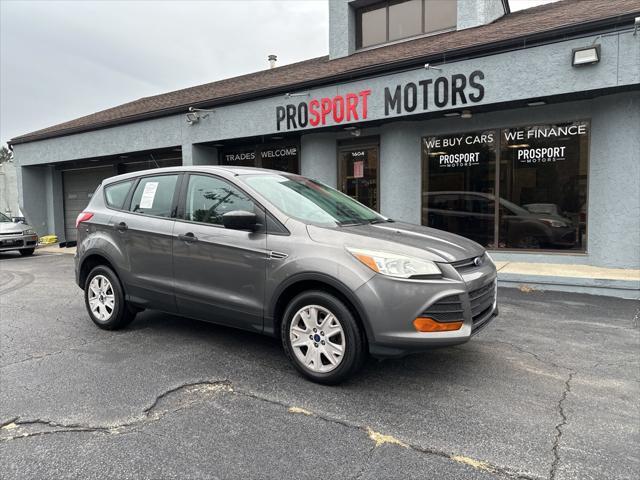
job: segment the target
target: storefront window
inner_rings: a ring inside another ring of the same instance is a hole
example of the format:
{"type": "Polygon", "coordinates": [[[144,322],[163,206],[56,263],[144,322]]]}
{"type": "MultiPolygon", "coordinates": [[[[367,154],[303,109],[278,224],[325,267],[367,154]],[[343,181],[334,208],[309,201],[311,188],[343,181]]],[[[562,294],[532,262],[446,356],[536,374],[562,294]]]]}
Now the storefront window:
{"type": "Polygon", "coordinates": [[[495,131],[481,131],[456,135],[423,138],[423,164],[422,181],[423,187],[422,210],[422,224],[460,234],[488,247],[494,247],[495,223],[495,198],[494,194],[497,136],[495,131]]]}
{"type": "Polygon", "coordinates": [[[534,249],[566,249],[585,250],[588,152],[588,122],[578,122],[531,126],[501,130],[500,175],[500,196],[509,202],[499,206],[499,247],[534,249]]]}
{"type": "Polygon", "coordinates": [[[422,170],[422,224],[466,236],[489,248],[544,250],[586,250],[586,218],[589,122],[584,121],[521,127],[423,138],[422,170]]]}

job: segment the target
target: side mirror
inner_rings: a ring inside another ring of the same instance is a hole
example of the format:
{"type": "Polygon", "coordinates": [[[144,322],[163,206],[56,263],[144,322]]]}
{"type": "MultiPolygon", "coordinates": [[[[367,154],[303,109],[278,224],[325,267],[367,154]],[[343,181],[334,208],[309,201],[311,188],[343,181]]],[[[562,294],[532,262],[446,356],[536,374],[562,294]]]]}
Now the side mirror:
{"type": "Polygon", "coordinates": [[[257,226],[257,217],[255,213],[239,210],[223,213],[222,219],[224,227],[229,229],[254,231],[257,226]]]}

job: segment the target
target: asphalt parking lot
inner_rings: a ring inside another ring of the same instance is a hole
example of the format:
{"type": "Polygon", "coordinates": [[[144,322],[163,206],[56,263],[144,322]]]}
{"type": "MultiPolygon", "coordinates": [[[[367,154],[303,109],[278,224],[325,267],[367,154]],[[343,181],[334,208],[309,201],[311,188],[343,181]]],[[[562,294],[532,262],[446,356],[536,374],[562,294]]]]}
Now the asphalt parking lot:
{"type": "Polygon", "coordinates": [[[369,362],[357,378],[338,387],[323,387],[304,380],[288,364],[277,340],[151,311],[143,312],[127,330],[109,333],[95,328],[86,315],[81,292],[74,284],[72,256],[38,254],[28,259],[10,253],[0,254],[0,477],[5,478],[253,478],[394,479],[493,478],[570,479],[639,478],[640,375],[638,302],[583,295],[500,290],[501,316],[468,344],[395,360],[369,362]]]}

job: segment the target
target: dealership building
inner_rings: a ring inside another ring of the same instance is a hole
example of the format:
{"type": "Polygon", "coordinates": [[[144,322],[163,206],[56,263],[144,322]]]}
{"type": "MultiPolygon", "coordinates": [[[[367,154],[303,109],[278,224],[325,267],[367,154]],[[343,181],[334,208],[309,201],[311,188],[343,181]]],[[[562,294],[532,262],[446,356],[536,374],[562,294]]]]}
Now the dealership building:
{"type": "Polygon", "coordinates": [[[266,66],[263,71],[145,98],[12,139],[11,143],[19,169],[20,206],[38,234],[54,233],[62,240],[75,240],[75,220],[102,179],[120,173],[172,165],[240,165],[278,169],[315,178],[342,191],[391,218],[427,225],[465,235],[487,246],[498,260],[640,269],[640,3],[636,0],[566,0],[512,13],[507,0],[410,0],[406,1],[330,0],[329,55],[283,66],[266,66]]]}

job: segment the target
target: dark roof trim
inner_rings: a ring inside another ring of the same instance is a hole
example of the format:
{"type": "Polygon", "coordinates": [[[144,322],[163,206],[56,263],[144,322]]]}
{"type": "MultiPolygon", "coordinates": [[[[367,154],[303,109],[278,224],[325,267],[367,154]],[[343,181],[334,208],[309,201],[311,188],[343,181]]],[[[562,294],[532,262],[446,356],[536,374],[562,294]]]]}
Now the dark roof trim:
{"type": "Polygon", "coordinates": [[[637,13],[631,13],[563,27],[531,35],[526,35],[496,42],[454,50],[435,55],[415,57],[401,61],[378,64],[346,71],[340,74],[273,88],[269,88],[226,97],[212,101],[210,100],[161,109],[102,122],[34,135],[25,135],[8,141],[9,146],[106,128],[150,119],[163,117],[186,112],[189,107],[209,108],[244,102],[293,91],[353,80],[409,70],[425,63],[435,64],[481,57],[573,39],[595,33],[604,33],[618,30],[622,27],[634,24],[637,13]]]}

